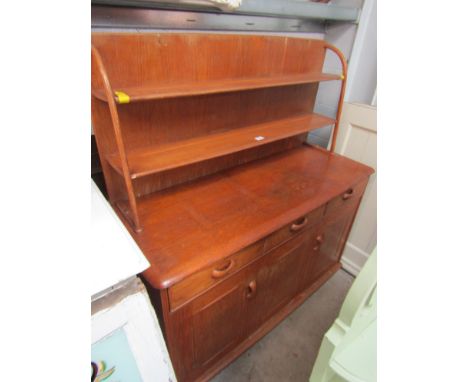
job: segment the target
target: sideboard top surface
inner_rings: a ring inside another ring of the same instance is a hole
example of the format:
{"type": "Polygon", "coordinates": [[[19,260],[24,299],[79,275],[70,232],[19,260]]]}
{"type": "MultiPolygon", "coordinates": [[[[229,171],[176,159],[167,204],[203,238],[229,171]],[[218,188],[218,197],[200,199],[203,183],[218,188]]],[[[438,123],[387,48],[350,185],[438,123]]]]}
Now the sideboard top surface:
{"type": "Polygon", "coordinates": [[[166,288],[195,272],[244,248],[342,193],[349,187],[365,179],[373,173],[373,169],[339,155],[306,145],[281,153],[185,184],[139,198],[138,203],[144,230],[139,233],[131,232],[152,266],[144,272],[145,278],[156,288],[166,288]]]}

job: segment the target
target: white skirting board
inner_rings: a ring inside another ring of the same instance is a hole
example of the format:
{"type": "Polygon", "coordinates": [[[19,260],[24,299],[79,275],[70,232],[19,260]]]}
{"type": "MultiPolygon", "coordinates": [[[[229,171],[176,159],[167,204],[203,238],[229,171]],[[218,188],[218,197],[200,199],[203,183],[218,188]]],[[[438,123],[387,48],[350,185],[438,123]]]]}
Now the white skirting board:
{"type": "Polygon", "coordinates": [[[368,258],[368,254],[360,250],[359,248],[348,242],[345,247],[341,260],[342,266],[345,270],[354,276],[357,276],[368,258]]]}

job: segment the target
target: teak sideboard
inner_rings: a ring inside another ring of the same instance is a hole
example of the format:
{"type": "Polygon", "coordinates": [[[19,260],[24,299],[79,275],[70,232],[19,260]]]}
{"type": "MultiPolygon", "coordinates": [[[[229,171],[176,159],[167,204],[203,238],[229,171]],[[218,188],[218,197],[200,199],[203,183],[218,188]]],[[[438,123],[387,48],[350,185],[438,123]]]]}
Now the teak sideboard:
{"type": "Polygon", "coordinates": [[[162,326],[178,381],[199,381],[209,379],[273,328],[340,268],[340,257],[372,169],[333,153],[346,80],[346,61],[338,50],[324,41],[272,36],[160,33],[94,33],[92,37],[92,120],[110,202],[152,265],[143,275],[162,326]],[[318,86],[320,81],[341,81],[341,94],[336,119],[313,113],[318,86]],[[306,144],[307,132],[328,125],[335,125],[330,151],[306,144]],[[338,55],[344,71],[339,75],[321,72],[327,49],[338,55]]]}

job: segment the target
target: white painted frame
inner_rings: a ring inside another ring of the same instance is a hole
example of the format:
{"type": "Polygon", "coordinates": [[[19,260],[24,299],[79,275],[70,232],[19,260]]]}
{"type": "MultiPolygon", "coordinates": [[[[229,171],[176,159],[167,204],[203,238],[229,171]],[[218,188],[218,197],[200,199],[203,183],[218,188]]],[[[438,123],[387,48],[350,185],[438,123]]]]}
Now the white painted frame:
{"type": "Polygon", "coordinates": [[[92,326],[92,344],[106,337],[121,328],[124,330],[141,376],[144,382],[148,382],[159,381],[157,382],[176,381],[176,379],[170,359],[158,321],[146,292],[141,291],[134,294],[129,295],[112,307],[103,310],[93,315],[91,320],[92,326]]]}

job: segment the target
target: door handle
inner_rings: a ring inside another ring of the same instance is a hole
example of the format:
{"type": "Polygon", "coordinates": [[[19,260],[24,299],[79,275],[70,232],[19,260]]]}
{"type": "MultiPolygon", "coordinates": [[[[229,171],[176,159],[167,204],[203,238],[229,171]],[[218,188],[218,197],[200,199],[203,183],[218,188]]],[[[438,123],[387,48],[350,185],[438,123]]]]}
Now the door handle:
{"type": "Polygon", "coordinates": [[[247,289],[246,298],[249,299],[253,298],[255,296],[257,288],[257,285],[255,280],[253,280],[248,284],[247,289]]]}
{"type": "Polygon", "coordinates": [[[342,195],[342,199],[345,200],[347,200],[352,197],[354,193],[354,189],[351,188],[349,189],[342,195]]]}
{"type": "Polygon", "coordinates": [[[317,236],[315,240],[316,240],[316,244],[313,248],[314,251],[318,251],[320,249],[322,242],[323,244],[324,238],[323,234],[321,234],[317,236]]]}
{"type": "Polygon", "coordinates": [[[216,279],[220,278],[227,274],[232,268],[234,265],[234,260],[232,259],[230,259],[228,263],[219,268],[215,269],[213,269],[212,273],[212,277],[216,279]]]}
{"type": "Polygon", "coordinates": [[[304,227],[308,222],[308,218],[306,217],[302,217],[304,218],[300,219],[299,223],[293,223],[290,228],[290,230],[294,232],[298,231],[304,227]]]}

